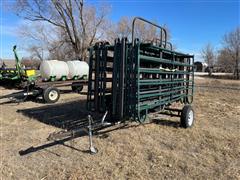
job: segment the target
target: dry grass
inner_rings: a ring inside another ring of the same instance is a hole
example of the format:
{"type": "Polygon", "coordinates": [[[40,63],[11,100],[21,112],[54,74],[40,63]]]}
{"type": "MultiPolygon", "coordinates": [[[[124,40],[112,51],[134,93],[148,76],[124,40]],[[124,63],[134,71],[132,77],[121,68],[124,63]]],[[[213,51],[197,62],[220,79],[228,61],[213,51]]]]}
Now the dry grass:
{"type": "MultiPolygon", "coordinates": [[[[71,125],[71,120],[76,121],[79,117],[83,117],[87,114],[84,110],[84,96],[80,96],[76,94],[67,94],[62,96],[59,103],[52,105],[48,105],[31,102],[27,102],[18,105],[14,104],[7,104],[1,105],[1,175],[2,179],[194,179],[240,179],[240,103],[240,92],[232,90],[211,89],[197,88],[195,93],[194,106],[196,117],[195,127],[188,129],[183,129],[179,127],[179,118],[171,118],[153,117],[158,120],[156,122],[143,125],[132,123],[126,126],[113,131],[107,132],[102,135],[95,136],[94,140],[95,146],[99,149],[99,153],[93,156],[86,153],[88,146],[88,137],[83,137],[77,138],[58,145],[51,146],[23,156],[19,156],[19,151],[34,146],[39,146],[49,143],[45,140],[50,133],[56,131],[66,122],[67,125],[71,125]]],[[[222,85],[240,86],[239,81],[215,80],[198,79],[196,83],[211,85],[215,84],[222,85]]],[[[4,93],[9,90],[4,90],[4,93]]]]}

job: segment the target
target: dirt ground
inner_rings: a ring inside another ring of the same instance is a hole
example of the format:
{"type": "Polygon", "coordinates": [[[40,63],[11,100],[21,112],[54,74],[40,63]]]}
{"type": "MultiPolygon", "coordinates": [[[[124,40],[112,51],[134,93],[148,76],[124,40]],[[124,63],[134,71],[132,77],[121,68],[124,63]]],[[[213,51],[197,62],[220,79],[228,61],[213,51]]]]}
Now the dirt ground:
{"type": "MultiPolygon", "coordinates": [[[[89,145],[87,136],[75,138],[71,140],[67,139],[57,142],[47,141],[48,134],[65,129],[71,129],[81,125],[81,119],[85,118],[87,114],[85,110],[85,102],[86,96],[77,94],[63,94],[58,103],[50,105],[30,101],[18,104],[14,103],[1,103],[1,140],[1,179],[43,179],[47,180],[54,179],[240,179],[240,91],[236,90],[196,87],[194,101],[195,119],[196,119],[194,127],[189,129],[183,129],[179,127],[179,118],[166,118],[159,115],[154,116],[154,122],[141,125],[134,123],[130,123],[126,126],[120,125],[115,126],[119,129],[105,129],[101,134],[94,136],[94,145],[98,148],[99,152],[95,155],[91,155],[87,152],[89,145]],[[19,151],[26,152],[25,155],[20,155],[19,151]]],[[[240,81],[220,80],[196,78],[197,85],[222,86],[228,87],[229,86],[240,87],[240,81]]],[[[6,94],[13,91],[1,88],[1,94],[6,94]]]]}

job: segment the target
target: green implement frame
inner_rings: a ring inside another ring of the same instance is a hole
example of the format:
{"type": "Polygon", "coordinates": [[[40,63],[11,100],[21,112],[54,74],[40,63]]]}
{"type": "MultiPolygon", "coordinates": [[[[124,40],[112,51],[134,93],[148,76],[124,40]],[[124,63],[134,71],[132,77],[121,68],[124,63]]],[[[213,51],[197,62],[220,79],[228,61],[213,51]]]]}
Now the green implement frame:
{"type": "Polygon", "coordinates": [[[15,58],[15,67],[17,68],[10,68],[4,67],[0,68],[0,80],[8,83],[10,82],[14,82],[19,83],[26,82],[30,83],[35,81],[37,78],[37,76],[35,74],[30,76],[28,76],[26,72],[29,69],[24,69],[21,64],[21,63],[17,54],[16,48],[16,44],[13,48],[13,50],[15,58]]]}
{"type": "Polygon", "coordinates": [[[88,110],[95,111],[102,113],[108,111],[112,121],[120,120],[128,118],[141,122],[145,121],[148,113],[155,111],[161,111],[175,102],[181,102],[185,104],[191,104],[193,100],[194,82],[194,56],[177,52],[172,50],[172,45],[167,40],[167,34],[165,29],[155,24],[141,18],[136,17],[133,22],[132,33],[132,42],[128,42],[127,38],[116,39],[114,45],[104,42],[97,43],[89,49],[89,76],[88,89],[87,106],[88,110]],[[138,20],[150,24],[160,29],[160,39],[144,42],[135,37],[134,31],[135,23],[138,20]]]}

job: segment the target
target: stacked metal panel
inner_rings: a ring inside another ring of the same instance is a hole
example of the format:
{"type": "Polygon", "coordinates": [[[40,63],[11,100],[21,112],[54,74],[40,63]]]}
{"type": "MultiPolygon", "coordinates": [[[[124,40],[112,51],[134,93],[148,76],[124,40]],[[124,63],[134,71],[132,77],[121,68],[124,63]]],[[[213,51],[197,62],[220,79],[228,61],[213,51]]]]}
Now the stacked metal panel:
{"type": "Polygon", "coordinates": [[[94,45],[94,46],[89,48],[89,73],[88,86],[87,105],[87,109],[91,111],[103,112],[107,110],[106,103],[107,105],[110,101],[108,99],[112,92],[112,86],[113,78],[112,80],[113,64],[113,58],[114,46],[112,46],[105,42],[99,42],[94,45]]]}
{"type": "Polygon", "coordinates": [[[136,107],[136,112],[135,116],[139,121],[143,121],[150,110],[154,109],[158,110],[162,110],[165,106],[169,106],[172,102],[181,101],[185,103],[191,103],[193,92],[194,68],[193,70],[194,57],[190,55],[177,52],[154,45],[150,43],[142,43],[138,40],[133,47],[135,55],[133,57],[136,64],[136,100],[137,98],[136,107]]]}
{"type": "Polygon", "coordinates": [[[88,102],[87,101],[88,110],[93,110],[99,112],[109,111],[110,116],[113,121],[129,118],[142,122],[146,119],[147,114],[153,111],[160,111],[175,102],[179,101],[185,104],[192,103],[194,82],[194,70],[193,66],[194,62],[194,56],[173,51],[166,41],[161,41],[142,42],[136,38],[131,43],[125,38],[120,39],[116,39],[114,45],[110,45],[107,43],[98,43],[89,49],[89,67],[88,102]]]}

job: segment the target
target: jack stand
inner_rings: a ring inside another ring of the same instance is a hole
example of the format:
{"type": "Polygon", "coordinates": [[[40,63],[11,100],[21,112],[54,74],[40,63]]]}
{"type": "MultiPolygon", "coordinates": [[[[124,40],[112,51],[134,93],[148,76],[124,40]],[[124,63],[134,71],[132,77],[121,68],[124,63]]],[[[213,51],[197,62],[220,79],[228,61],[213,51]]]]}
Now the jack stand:
{"type": "Polygon", "coordinates": [[[93,122],[91,115],[88,115],[89,127],[88,125],[89,133],[89,139],[90,147],[89,148],[90,154],[96,154],[98,152],[97,147],[96,149],[93,145],[92,136],[92,120],[93,122]]]}

